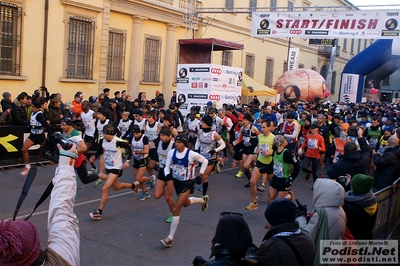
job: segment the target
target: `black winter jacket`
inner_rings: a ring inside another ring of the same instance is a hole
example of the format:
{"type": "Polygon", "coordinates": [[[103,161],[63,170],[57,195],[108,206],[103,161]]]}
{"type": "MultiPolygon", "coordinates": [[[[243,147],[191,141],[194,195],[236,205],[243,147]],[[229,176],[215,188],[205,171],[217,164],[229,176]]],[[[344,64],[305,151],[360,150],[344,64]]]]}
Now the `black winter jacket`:
{"type": "Polygon", "coordinates": [[[352,191],[348,191],[345,196],[343,208],[346,214],[347,218],[347,226],[353,236],[357,240],[368,239],[372,239],[372,232],[374,225],[377,213],[377,200],[371,191],[365,194],[355,195],[352,191]]]}
{"type": "Polygon", "coordinates": [[[27,115],[25,107],[21,105],[19,101],[14,101],[11,111],[12,120],[12,124],[17,125],[28,125],[27,115]]]}
{"type": "Polygon", "coordinates": [[[197,256],[193,261],[193,266],[249,266],[253,264],[244,260],[245,255],[253,255],[257,248],[253,243],[247,250],[246,252],[241,252],[231,253],[225,248],[221,245],[217,245],[213,247],[212,252],[210,258],[215,256],[215,260],[209,261],[205,260],[202,256],[197,256]]]}
{"type": "Polygon", "coordinates": [[[375,154],[373,158],[376,169],[374,176],[375,181],[373,186],[376,190],[380,190],[390,185],[400,177],[400,146],[394,146],[396,147],[386,148],[382,156],[375,154]]]}
{"type": "Polygon", "coordinates": [[[341,159],[337,161],[327,173],[328,177],[332,179],[336,179],[340,176],[343,176],[347,174],[351,175],[352,177],[357,174],[366,174],[367,170],[370,165],[372,157],[372,148],[368,144],[365,138],[359,138],[358,140],[361,150],[348,153],[346,153],[340,156],[341,159]]]}
{"type": "Polygon", "coordinates": [[[300,265],[295,255],[290,246],[281,239],[281,236],[275,236],[278,234],[284,232],[295,232],[300,230],[300,234],[293,234],[284,237],[291,242],[297,250],[306,266],[313,266],[315,257],[316,250],[313,239],[309,233],[299,228],[299,223],[296,221],[294,222],[282,224],[275,226],[268,231],[263,240],[264,241],[254,255],[258,260],[258,265],[286,266],[300,265]]]}

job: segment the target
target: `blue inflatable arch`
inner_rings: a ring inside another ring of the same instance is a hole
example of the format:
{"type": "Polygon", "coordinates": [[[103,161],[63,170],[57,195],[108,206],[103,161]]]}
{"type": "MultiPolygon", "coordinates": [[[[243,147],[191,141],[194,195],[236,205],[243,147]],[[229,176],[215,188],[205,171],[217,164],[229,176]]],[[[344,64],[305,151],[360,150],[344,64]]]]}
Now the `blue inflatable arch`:
{"type": "Polygon", "coordinates": [[[400,42],[387,39],[382,39],[375,42],[360,53],[353,57],[346,65],[343,70],[342,75],[339,97],[339,102],[351,101],[361,102],[364,88],[364,77],[368,74],[370,79],[378,80],[382,80],[400,68],[400,56],[397,50],[400,42]],[[350,98],[349,93],[354,96],[350,98]],[[358,83],[356,83],[357,79],[358,76],[358,83]]]}

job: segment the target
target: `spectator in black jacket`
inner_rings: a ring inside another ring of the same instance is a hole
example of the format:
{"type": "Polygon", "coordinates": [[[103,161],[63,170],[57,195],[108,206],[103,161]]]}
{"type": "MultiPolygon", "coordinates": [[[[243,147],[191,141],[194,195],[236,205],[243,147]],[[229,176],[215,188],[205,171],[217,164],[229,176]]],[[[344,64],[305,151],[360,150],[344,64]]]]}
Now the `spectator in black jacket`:
{"type": "Polygon", "coordinates": [[[157,105],[159,109],[161,109],[165,107],[165,102],[164,95],[157,90],[155,93],[156,96],[155,99],[157,101],[157,105]]]}
{"type": "Polygon", "coordinates": [[[246,257],[245,260],[259,265],[271,265],[275,266],[282,265],[314,265],[316,250],[313,239],[309,233],[300,228],[299,224],[296,220],[297,205],[287,198],[282,199],[277,199],[268,205],[265,215],[268,222],[267,227],[268,225],[269,230],[264,237],[262,243],[254,255],[255,256],[246,257]]]}
{"type": "Polygon", "coordinates": [[[217,226],[215,234],[212,240],[212,246],[211,257],[215,256],[215,260],[209,261],[200,256],[196,257],[193,262],[193,266],[201,266],[205,265],[212,266],[235,265],[252,265],[244,263],[243,259],[247,254],[251,254],[255,252],[257,247],[253,244],[250,230],[241,213],[222,212],[217,226]]]}
{"type": "Polygon", "coordinates": [[[372,230],[374,225],[377,212],[377,201],[371,189],[374,179],[373,177],[361,174],[356,174],[351,181],[351,191],[346,192],[343,207],[347,217],[347,226],[351,233],[355,239],[372,239],[372,230]]]}
{"type": "MultiPolygon", "coordinates": [[[[362,137],[363,130],[360,127],[357,132],[358,136],[358,142],[360,147],[360,151],[357,150],[357,146],[355,142],[351,141],[346,143],[344,147],[344,154],[338,157],[340,158],[332,167],[327,173],[328,177],[332,179],[336,179],[340,176],[344,176],[348,173],[350,176],[354,176],[357,174],[366,174],[371,162],[372,156],[372,148],[368,144],[364,137],[362,137]]],[[[346,186],[346,191],[350,190],[350,186],[346,186]]]]}
{"type": "Polygon", "coordinates": [[[17,125],[28,125],[28,122],[26,110],[24,106],[26,104],[27,98],[27,93],[23,92],[24,93],[19,94],[16,100],[14,100],[13,105],[11,110],[12,120],[12,124],[17,125]]]}
{"type": "Polygon", "coordinates": [[[12,97],[11,93],[7,92],[5,92],[2,94],[3,98],[1,101],[1,107],[3,111],[3,112],[7,110],[12,108],[12,97]]]}
{"type": "Polygon", "coordinates": [[[108,109],[109,105],[109,101],[110,99],[109,97],[110,93],[110,89],[109,88],[105,88],[103,89],[104,97],[100,103],[101,103],[103,107],[107,107],[108,109]]]}
{"type": "Polygon", "coordinates": [[[173,91],[173,95],[170,100],[170,103],[176,103],[177,98],[177,94],[176,91],[173,91]]]}
{"type": "Polygon", "coordinates": [[[400,177],[400,151],[399,140],[395,134],[388,139],[388,144],[385,148],[383,155],[381,157],[378,151],[374,151],[374,157],[373,155],[374,162],[376,169],[374,176],[375,181],[374,182],[373,189],[376,191],[380,190],[390,185],[392,185],[395,180],[400,177]]]}
{"type": "Polygon", "coordinates": [[[50,95],[46,87],[45,86],[41,86],[36,90],[32,96],[32,101],[39,101],[40,99],[44,99],[48,101],[50,99],[50,95]]]}
{"type": "Polygon", "coordinates": [[[110,99],[109,102],[108,114],[107,118],[115,124],[118,125],[119,122],[122,117],[121,116],[120,108],[118,104],[116,99],[110,99]]]}

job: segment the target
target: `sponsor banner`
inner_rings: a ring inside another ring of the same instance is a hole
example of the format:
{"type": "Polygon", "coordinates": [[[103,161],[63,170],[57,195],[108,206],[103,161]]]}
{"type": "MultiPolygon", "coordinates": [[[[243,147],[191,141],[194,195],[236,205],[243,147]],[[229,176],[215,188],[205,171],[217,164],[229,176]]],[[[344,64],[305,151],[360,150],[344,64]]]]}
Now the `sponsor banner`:
{"type": "Polygon", "coordinates": [[[339,265],[350,264],[372,264],[376,265],[389,264],[397,264],[398,260],[398,240],[320,240],[320,264],[334,264],[339,265]]]}
{"type": "Polygon", "coordinates": [[[343,74],[342,77],[342,81],[341,85],[340,92],[339,102],[351,102],[355,103],[357,98],[358,87],[359,75],[355,74],[343,74]]]}
{"type": "Polygon", "coordinates": [[[202,106],[201,111],[207,102],[211,101],[217,105],[217,108],[221,108],[223,103],[232,104],[237,104],[237,98],[241,96],[242,76],[242,72],[241,68],[237,68],[212,64],[178,64],[177,79],[177,101],[181,103],[181,111],[184,115],[187,114],[192,106],[202,106]]]}
{"type": "Polygon", "coordinates": [[[297,69],[297,65],[299,52],[300,51],[299,48],[291,48],[289,49],[288,62],[288,70],[293,70],[297,69]]]}
{"type": "Polygon", "coordinates": [[[294,37],[324,39],[331,38],[375,39],[394,39],[399,38],[400,24],[400,10],[379,10],[375,11],[355,10],[349,11],[328,11],[324,12],[320,11],[316,12],[309,11],[297,12],[253,12],[252,17],[252,37],[294,37]]]}
{"type": "Polygon", "coordinates": [[[400,39],[396,40],[398,39],[394,40],[393,39],[392,46],[392,55],[400,55],[400,39]]]}
{"type": "MultiPolygon", "coordinates": [[[[21,151],[23,144],[26,140],[29,137],[30,133],[26,133],[28,127],[24,126],[11,125],[13,126],[2,126],[0,132],[0,160],[23,157],[21,151]]],[[[29,148],[29,154],[30,156],[39,154],[40,145],[34,145],[29,148]]],[[[57,131],[61,131],[60,127],[49,127],[48,132],[45,132],[45,135],[53,133],[57,131]]]]}
{"type": "MultiPolygon", "coordinates": [[[[326,80],[326,82],[328,86],[328,88],[330,88],[332,76],[332,72],[336,55],[336,51],[337,47],[335,46],[334,45],[331,49],[331,55],[329,61],[329,65],[326,80]]],[[[329,89],[328,89],[329,91],[331,90],[329,89]]]]}

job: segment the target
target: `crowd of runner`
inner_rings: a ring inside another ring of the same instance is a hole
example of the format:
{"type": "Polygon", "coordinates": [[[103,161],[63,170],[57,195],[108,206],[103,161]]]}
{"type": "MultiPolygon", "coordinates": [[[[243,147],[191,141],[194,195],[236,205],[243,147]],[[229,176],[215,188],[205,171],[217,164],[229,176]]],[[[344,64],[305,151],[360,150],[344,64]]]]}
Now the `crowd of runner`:
{"type": "MultiPolygon", "coordinates": [[[[72,102],[64,102],[60,93],[50,94],[45,87],[41,87],[31,96],[24,92],[14,99],[10,93],[4,91],[1,103],[0,125],[25,125],[30,134],[22,148],[25,166],[20,175],[27,175],[30,170],[28,147],[44,143],[46,127],[58,128],[66,138],[76,143],[79,154],[75,164],[76,173],[85,184],[93,182],[93,188],[101,187],[102,195],[99,207],[89,214],[92,219],[100,220],[107,202],[109,189],[132,189],[136,193],[141,192],[137,199],[143,201],[151,197],[150,190],[154,190],[152,195],[157,199],[164,196],[170,213],[165,221],[171,224],[169,236],[159,241],[166,247],[170,247],[179,223],[181,207],[199,203],[203,211],[207,211],[209,200],[208,194],[210,175],[219,173],[221,167],[238,167],[236,177],[249,179],[245,186],[250,190],[249,196],[250,202],[244,209],[251,211],[258,209],[257,192],[268,192],[268,204],[279,198],[287,198],[294,201],[291,185],[302,171],[306,180],[312,179],[315,183],[314,190],[314,204],[318,201],[316,191],[325,191],[322,201],[332,200],[337,192],[344,199],[336,205],[341,207],[346,200],[352,201],[355,197],[379,190],[391,184],[400,176],[400,105],[389,103],[335,103],[318,99],[310,103],[273,103],[265,102],[262,106],[255,95],[251,103],[234,105],[223,104],[221,108],[216,108],[216,102],[208,102],[204,108],[193,106],[185,117],[180,111],[175,92],[167,105],[162,93],[157,91],[153,99],[148,100],[146,93],[142,91],[135,100],[124,92],[115,91],[114,98],[110,98],[110,89],[106,88],[100,96],[90,96],[86,101],[83,92],[77,92],[72,102]],[[123,169],[133,168],[134,183],[123,183],[118,181],[123,169]],[[202,191],[201,197],[190,197],[196,183],[201,184],[198,189],[202,191]],[[173,196],[174,189],[179,197],[175,200],[173,196]],[[91,169],[86,169],[86,162],[91,164],[91,169]],[[327,191],[329,186],[333,192],[331,196],[327,191]],[[93,164],[98,158],[100,167],[93,164]]],[[[372,197],[362,209],[368,207],[363,233],[370,232],[376,212],[376,200],[372,197]]],[[[343,238],[346,225],[346,216],[342,209],[334,215],[340,225],[333,238],[343,238]]],[[[357,238],[360,217],[347,215],[349,230],[357,238]]],[[[303,227],[312,235],[315,229],[305,222],[303,227]]],[[[314,214],[310,221],[318,224],[318,215],[314,214]]],[[[307,212],[302,215],[307,220],[307,212]]]]}

